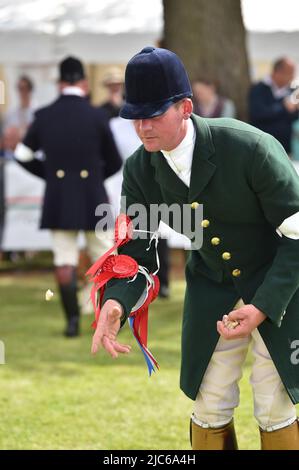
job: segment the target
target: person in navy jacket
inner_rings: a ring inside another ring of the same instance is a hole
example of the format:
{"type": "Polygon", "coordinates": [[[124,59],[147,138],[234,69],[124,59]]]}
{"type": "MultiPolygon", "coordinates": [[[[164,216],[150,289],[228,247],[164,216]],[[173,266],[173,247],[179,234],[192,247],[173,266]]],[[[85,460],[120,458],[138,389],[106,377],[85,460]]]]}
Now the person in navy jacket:
{"type": "Polygon", "coordinates": [[[274,136],[283,146],[288,154],[290,152],[290,142],[293,122],[298,118],[298,103],[291,99],[292,90],[290,85],[294,78],[295,74],[295,65],[293,61],[288,58],[284,57],[279,59],[274,63],[271,75],[260,82],[252,86],[249,95],[249,118],[252,125],[274,136]]]}
{"type": "Polygon", "coordinates": [[[15,156],[18,162],[27,170],[45,180],[46,184],[41,222],[41,228],[52,231],[55,272],[67,321],[66,336],[70,337],[77,336],[79,332],[79,310],[77,298],[76,273],[79,251],[77,244],[78,231],[83,230],[90,256],[95,259],[111,247],[111,231],[107,231],[105,236],[101,235],[99,240],[95,235],[95,227],[100,218],[95,216],[95,209],[99,204],[109,202],[104,186],[104,180],[115,173],[121,168],[122,162],[115,145],[107,120],[101,111],[91,106],[86,97],[88,87],[82,63],[77,58],[69,57],[60,63],[60,71],[59,86],[61,94],[55,102],[37,111],[33,122],[24,138],[23,142],[16,147],[15,156]],[[45,156],[43,160],[37,157],[36,152],[41,150],[45,156]]]}

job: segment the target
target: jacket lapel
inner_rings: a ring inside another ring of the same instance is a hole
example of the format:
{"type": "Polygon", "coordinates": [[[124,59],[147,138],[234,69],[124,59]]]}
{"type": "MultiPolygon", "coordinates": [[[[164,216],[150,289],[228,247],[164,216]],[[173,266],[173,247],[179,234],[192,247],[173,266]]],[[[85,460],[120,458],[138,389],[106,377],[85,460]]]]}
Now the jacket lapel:
{"type": "Polygon", "coordinates": [[[161,187],[164,187],[170,193],[177,195],[185,201],[194,202],[198,196],[206,186],[216,170],[216,166],[208,160],[215,150],[208,125],[204,119],[192,114],[191,118],[195,126],[196,138],[193,156],[191,174],[190,188],[187,187],[171,168],[161,152],[155,152],[151,153],[151,163],[155,170],[155,179],[161,187]]]}
{"type": "Polygon", "coordinates": [[[209,159],[215,152],[210,130],[206,120],[192,114],[191,118],[194,124],[196,133],[196,139],[192,162],[191,177],[188,200],[191,203],[197,200],[200,194],[207,185],[214,174],[216,167],[209,159]]]}
{"type": "Polygon", "coordinates": [[[171,168],[168,164],[162,152],[155,152],[151,154],[151,163],[155,169],[155,179],[161,187],[166,189],[168,193],[172,193],[186,201],[188,197],[188,188],[183,182],[176,174],[171,168]]]}

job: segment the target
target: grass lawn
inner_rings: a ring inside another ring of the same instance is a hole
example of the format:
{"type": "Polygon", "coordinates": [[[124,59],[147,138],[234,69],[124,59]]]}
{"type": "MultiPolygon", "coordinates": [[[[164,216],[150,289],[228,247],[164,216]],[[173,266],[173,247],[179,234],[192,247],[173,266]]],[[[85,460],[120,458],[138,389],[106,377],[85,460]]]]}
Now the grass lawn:
{"type": "MultiPolygon", "coordinates": [[[[186,449],[190,449],[188,438],[189,418],[193,404],[179,389],[180,341],[181,316],[184,286],[181,280],[172,283],[171,301],[156,301],[151,308],[150,317],[149,346],[162,368],[149,379],[143,358],[127,325],[121,333],[122,340],[133,345],[133,353],[113,361],[103,353],[94,357],[90,356],[91,328],[91,316],[84,316],[82,322],[82,336],[77,339],[66,340],[61,334],[64,324],[57,291],[51,274],[8,274],[0,276],[1,313],[0,338],[5,344],[6,365],[0,365],[0,404],[1,410],[0,449],[186,449]],[[44,294],[49,287],[55,294],[51,302],[44,301],[44,294]]],[[[235,416],[240,449],[259,449],[258,431],[252,413],[251,391],[248,382],[249,368],[247,363],[241,385],[241,404],[235,416]]]]}

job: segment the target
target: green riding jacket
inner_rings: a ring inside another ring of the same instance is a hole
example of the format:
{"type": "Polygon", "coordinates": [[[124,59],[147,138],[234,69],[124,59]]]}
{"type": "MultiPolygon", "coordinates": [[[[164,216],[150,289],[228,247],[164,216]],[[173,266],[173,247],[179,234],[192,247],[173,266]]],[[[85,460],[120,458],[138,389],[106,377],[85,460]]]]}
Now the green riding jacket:
{"type": "MultiPolygon", "coordinates": [[[[187,283],[183,315],[182,336],[181,387],[185,394],[192,399],[196,398],[197,392],[219,337],[215,322],[231,310],[240,297],[247,304],[252,304],[265,313],[267,318],[258,328],[291,399],[295,403],[299,402],[299,356],[294,348],[299,349],[299,240],[279,235],[276,230],[284,220],[299,211],[299,179],[282,146],[271,136],[249,125],[233,119],[205,119],[191,115],[197,133],[192,164],[190,189],[183,183],[169,166],[161,152],[147,152],[142,145],[126,162],[122,193],[126,198],[127,207],[135,203],[144,204],[150,216],[150,204],[190,204],[197,202],[203,205],[203,221],[195,230],[203,230],[203,243],[200,249],[192,249],[186,268],[186,279],[187,283]]],[[[119,301],[128,315],[144,290],[145,276],[139,275],[134,282],[129,283],[124,279],[110,281],[104,299],[112,298],[119,301]]],[[[147,250],[149,240],[134,239],[120,249],[119,253],[130,255],[141,265],[153,270],[156,265],[155,249],[147,250]]]]}

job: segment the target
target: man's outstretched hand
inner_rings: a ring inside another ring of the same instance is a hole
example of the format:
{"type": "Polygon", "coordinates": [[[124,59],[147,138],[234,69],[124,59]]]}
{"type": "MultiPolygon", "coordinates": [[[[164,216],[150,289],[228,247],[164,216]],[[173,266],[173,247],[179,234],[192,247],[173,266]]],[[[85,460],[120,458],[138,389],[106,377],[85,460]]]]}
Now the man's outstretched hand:
{"type": "Polygon", "coordinates": [[[101,309],[100,317],[93,338],[91,352],[95,355],[100,347],[102,347],[110,354],[112,358],[117,358],[119,353],[128,354],[132,348],[128,345],[124,345],[115,340],[120,328],[120,321],[123,311],[122,306],[115,300],[111,299],[106,301],[101,309]]]}
{"type": "Polygon", "coordinates": [[[231,339],[244,338],[250,335],[250,333],[266,319],[266,315],[251,304],[247,304],[235,310],[231,311],[228,315],[224,315],[222,321],[217,321],[217,330],[220,335],[226,339],[231,339]],[[237,327],[230,328],[227,326],[229,322],[236,322],[237,327]]]}

